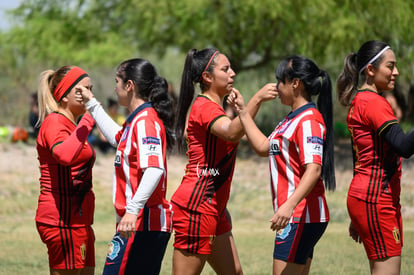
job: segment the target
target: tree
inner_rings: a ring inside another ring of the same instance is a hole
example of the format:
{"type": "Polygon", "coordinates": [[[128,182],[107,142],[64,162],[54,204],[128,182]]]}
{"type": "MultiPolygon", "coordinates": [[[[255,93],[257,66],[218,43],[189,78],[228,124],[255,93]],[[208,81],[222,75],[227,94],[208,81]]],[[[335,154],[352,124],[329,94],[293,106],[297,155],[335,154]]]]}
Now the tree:
{"type": "Polygon", "coordinates": [[[359,46],[365,41],[371,39],[383,40],[391,44],[399,59],[398,67],[401,73],[400,79],[403,87],[414,84],[410,77],[414,71],[413,61],[414,53],[412,43],[414,35],[410,28],[414,18],[414,2],[402,0],[388,1],[370,0],[220,0],[59,0],[26,0],[12,13],[17,23],[9,32],[1,34],[0,67],[16,70],[7,74],[16,75],[24,69],[26,62],[31,66],[64,64],[68,62],[81,64],[85,66],[112,66],[132,52],[154,53],[162,57],[168,48],[175,48],[181,53],[185,53],[192,48],[216,47],[228,56],[235,71],[239,72],[251,69],[266,68],[272,72],[279,59],[289,54],[300,54],[311,58],[330,73],[334,82],[342,66],[344,58],[348,53],[357,51],[359,46]],[[20,66],[18,70],[13,68],[20,66]]]}

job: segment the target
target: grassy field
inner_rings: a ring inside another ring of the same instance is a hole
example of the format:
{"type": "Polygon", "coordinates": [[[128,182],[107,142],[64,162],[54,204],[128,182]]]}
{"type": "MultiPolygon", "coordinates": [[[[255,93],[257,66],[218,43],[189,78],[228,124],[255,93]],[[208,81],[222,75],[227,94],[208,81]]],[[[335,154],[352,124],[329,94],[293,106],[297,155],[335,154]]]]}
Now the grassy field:
{"type": "MultiPolygon", "coordinates": [[[[35,227],[34,218],[39,190],[38,181],[39,174],[35,147],[21,144],[0,144],[1,163],[0,168],[1,177],[0,182],[0,274],[48,274],[47,249],[40,240],[35,227]]],[[[269,220],[272,214],[268,182],[268,167],[266,159],[252,158],[247,159],[241,158],[237,161],[229,207],[234,225],[233,231],[245,274],[271,274],[274,233],[269,228],[269,220]]],[[[354,243],[347,235],[348,219],[345,205],[347,185],[352,175],[348,164],[342,162],[344,156],[337,156],[341,161],[337,166],[338,190],[333,193],[326,193],[332,219],[325,234],[317,245],[310,274],[369,274],[368,263],[362,245],[354,243]]],[[[94,228],[96,236],[96,275],[101,273],[108,243],[114,231],[114,216],[111,200],[111,180],[113,156],[98,154],[94,172],[94,189],[96,196],[96,207],[94,228]]],[[[403,172],[403,190],[401,198],[403,207],[404,231],[404,241],[402,274],[414,274],[414,265],[410,264],[414,253],[414,182],[409,180],[414,177],[413,163],[406,162],[403,172]]],[[[169,159],[169,197],[179,183],[185,164],[184,157],[172,156],[169,159]]],[[[161,274],[170,274],[172,262],[172,237],[164,260],[161,274]]],[[[215,274],[207,265],[202,274],[215,274]]]]}

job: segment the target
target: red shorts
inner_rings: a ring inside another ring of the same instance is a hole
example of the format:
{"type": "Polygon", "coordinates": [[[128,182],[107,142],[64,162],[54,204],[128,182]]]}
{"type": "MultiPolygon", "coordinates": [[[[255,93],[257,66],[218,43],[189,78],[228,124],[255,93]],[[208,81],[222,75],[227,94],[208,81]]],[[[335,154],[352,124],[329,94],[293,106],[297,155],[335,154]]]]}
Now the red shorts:
{"type": "Polygon", "coordinates": [[[95,239],[93,230],[91,226],[80,227],[76,228],[62,228],[40,223],[36,223],[38,231],[42,241],[48,246],[49,266],[52,269],[66,269],[70,270],[77,269],[81,269],[85,267],[95,267],[95,258],[94,243],[95,239]]]}
{"type": "Polygon", "coordinates": [[[348,196],[347,201],[348,210],[351,220],[361,239],[364,245],[368,258],[372,260],[381,259],[388,257],[397,256],[401,255],[401,251],[403,244],[403,236],[401,212],[401,205],[372,204],[353,197],[348,196]]]}
{"type": "Polygon", "coordinates": [[[205,214],[197,212],[190,211],[177,205],[172,202],[173,216],[173,227],[175,232],[174,245],[175,248],[183,250],[193,254],[211,254],[213,244],[215,237],[230,231],[232,227],[229,215],[226,215],[226,211],[223,211],[222,215],[218,216],[205,214]]]}

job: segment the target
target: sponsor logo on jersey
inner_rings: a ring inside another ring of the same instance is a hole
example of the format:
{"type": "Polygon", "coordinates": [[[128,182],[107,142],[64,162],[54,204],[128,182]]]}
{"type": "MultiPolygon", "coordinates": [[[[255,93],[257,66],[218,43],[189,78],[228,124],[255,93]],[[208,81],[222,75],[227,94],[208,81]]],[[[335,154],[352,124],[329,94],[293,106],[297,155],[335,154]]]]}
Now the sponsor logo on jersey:
{"type": "Polygon", "coordinates": [[[280,149],[277,143],[273,140],[271,140],[270,144],[269,155],[280,155],[281,153],[280,149]]]}
{"type": "Polygon", "coordinates": [[[143,145],[144,144],[147,144],[160,145],[160,143],[161,143],[159,138],[155,137],[144,137],[142,140],[143,145]]]}
{"type": "Polygon", "coordinates": [[[323,145],[323,139],[317,136],[308,136],[307,139],[307,143],[309,143],[323,145]]]}
{"type": "Polygon", "coordinates": [[[121,151],[117,151],[115,156],[115,160],[114,165],[116,167],[121,167],[121,151]]]}
{"type": "Polygon", "coordinates": [[[209,167],[203,168],[199,168],[199,163],[197,163],[196,172],[196,173],[198,177],[203,176],[212,176],[214,177],[220,175],[219,169],[215,168],[207,168],[209,167]]]}
{"type": "Polygon", "coordinates": [[[146,148],[150,151],[155,151],[157,147],[154,145],[150,145],[146,148]]]}

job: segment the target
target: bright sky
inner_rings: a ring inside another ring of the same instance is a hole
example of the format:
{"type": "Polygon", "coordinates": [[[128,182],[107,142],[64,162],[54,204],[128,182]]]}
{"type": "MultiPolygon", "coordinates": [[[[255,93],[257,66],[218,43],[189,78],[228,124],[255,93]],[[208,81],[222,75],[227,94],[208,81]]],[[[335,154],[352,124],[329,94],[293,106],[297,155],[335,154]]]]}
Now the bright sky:
{"type": "Polygon", "coordinates": [[[11,9],[18,7],[21,1],[25,1],[23,0],[0,0],[0,29],[3,30],[7,29],[9,26],[9,20],[5,15],[5,11],[11,9]]]}

